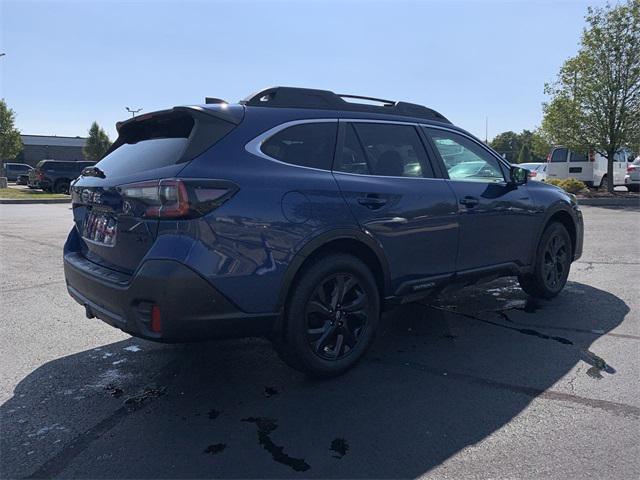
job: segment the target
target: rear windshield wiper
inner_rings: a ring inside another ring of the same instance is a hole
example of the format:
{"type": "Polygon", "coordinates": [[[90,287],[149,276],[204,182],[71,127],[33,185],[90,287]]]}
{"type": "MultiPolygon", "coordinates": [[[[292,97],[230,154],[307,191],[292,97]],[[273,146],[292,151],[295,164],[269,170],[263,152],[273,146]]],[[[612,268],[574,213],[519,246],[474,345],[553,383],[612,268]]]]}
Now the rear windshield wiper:
{"type": "Polygon", "coordinates": [[[91,167],[86,167],[82,170],[81,174],[84,176],[92,176],[100,178],[105,178],[105,174],[102,170],[97,167],[93,166],[89,166],[91,167]]]}

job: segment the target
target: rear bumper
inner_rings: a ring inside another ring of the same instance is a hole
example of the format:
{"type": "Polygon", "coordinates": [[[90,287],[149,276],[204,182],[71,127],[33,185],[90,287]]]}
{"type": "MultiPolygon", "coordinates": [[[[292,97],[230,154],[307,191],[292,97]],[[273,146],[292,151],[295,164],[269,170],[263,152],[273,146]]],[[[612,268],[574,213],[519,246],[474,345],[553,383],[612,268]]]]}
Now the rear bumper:
{"type": "Polygon", "coordinates": [[[64,269],[68,293],[79,303],[84,306],[88,317],[95,317],[134,336],[161,342],[184,342],[233,337],[258,336],[270,333],[278,314],[249,314],[241,311],[216,290],[213,286],[188,267],[178,262],[170,260],[148,260],[132,277],[96,265],[77,252],[64,252],[64,269]],[[151,307],[155,304],[160,309],[161,327],[159,333],[151,330],[151,307]]]}

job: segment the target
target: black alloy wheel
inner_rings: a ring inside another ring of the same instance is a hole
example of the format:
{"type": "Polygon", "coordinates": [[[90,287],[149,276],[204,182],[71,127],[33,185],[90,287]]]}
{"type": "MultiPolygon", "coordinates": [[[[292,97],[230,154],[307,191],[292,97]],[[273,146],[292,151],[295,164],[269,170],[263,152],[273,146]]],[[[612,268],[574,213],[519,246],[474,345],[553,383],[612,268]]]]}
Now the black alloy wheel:
{"type": "Polygon", "coordinates": [[[555,232],[548,240],[543,255],[544,255],[542,265],[543,277],[546,287],[551,290],[556,290],[561,283],[566,279],[570,263],[569,258],[570,247],[566,241],[566,237],[555,232]]]}
{"type": "Polygon", "coordinates": [[[369,313],[368,314],[369,301],[366,291],[355,276],[349,273],[338,273],[328,277],[317,286],[307,303],[305,314],[308,342],[315,354],[324,360],[335,361],[343,358],[352,352],[368,325],[369,313]]]}

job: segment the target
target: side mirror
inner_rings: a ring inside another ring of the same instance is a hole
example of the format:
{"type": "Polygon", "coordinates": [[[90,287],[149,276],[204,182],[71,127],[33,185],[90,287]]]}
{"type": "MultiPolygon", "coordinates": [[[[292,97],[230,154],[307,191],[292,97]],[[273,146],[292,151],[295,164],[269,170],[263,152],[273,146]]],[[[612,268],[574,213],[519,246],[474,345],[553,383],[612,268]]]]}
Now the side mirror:
{"type": "Polygon", "coordinates": [[[511,166],[510,171],[510,183],[516,185],[522,185],[526,184],[529,176],[529,171],[523,168],[515,166],[511,166]]]}

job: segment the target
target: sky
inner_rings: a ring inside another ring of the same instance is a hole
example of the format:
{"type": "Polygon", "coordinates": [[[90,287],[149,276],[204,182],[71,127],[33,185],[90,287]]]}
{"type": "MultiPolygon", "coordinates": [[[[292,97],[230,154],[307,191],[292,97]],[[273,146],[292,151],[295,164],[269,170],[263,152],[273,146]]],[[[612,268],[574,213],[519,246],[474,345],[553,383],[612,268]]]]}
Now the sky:
{"type": "Polygon", "coordinates": [[[587,6],[603,4],[599,0],[551,1],[392,1],[354,0],[302,1],[62,1],[0,0],[0,54],[0,94],[15,111],[17,127],[25,134],[84,136],[94,119],[115,139],[115,122],[130,117],[125,107],[148,112],[178,105],[203,103],[206,95],[235,102],[260,89],[275,85],[300,86],[419,103],[438,110],[455,124],[484,139],[487,116],[489,139],[502,131],[532,129],[541,124],[544,82],[553,81],[563,61],[577,52],[587,6]]]}

